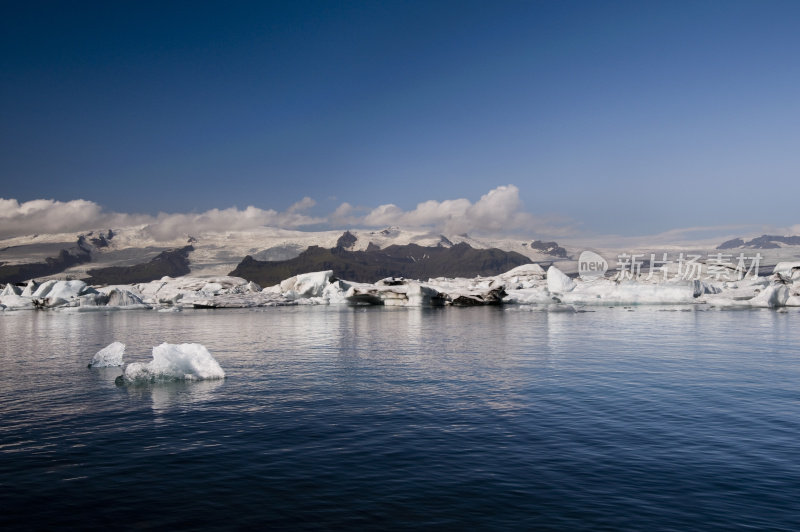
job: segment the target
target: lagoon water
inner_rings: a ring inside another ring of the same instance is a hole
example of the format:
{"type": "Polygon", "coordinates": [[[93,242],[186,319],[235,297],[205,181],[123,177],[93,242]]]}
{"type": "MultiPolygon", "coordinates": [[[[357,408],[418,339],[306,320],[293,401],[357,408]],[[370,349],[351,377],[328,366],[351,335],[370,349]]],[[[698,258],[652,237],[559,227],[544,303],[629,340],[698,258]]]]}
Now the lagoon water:
{"type": "Polygon", "coordinates": [[[158,312],[0,312],[0,526],[6,528],[79,527],[93,529],[380,528],[499,528],[557,530],[798,530],[800,520],[800,313],[759,310],[731,312],[612,308],[583,313],[535,312],[516,307],[423,309],[288,307],[256,310],[158,312]],[[226,371],[226,380],[131,387],[114,385],[119,368],[87,369],[93,353],[115,340],[127,344],[126,362],[149,360],[151,347],[164,342],[204,343],[226,371]]]}

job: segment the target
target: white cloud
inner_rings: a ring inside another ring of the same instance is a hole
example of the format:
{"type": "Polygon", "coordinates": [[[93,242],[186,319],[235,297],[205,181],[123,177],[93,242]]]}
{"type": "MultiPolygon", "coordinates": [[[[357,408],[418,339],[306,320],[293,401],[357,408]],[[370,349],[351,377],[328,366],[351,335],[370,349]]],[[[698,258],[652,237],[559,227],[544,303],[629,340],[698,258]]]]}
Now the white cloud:
{"type": "Polygon", "coordinates": [[[0,239],[24,235],[46,233],[67,233],[109,228],[118,228],[136,225],[145,225],[144,230],[157,240],[169,240],[206,231],[221,231],[244,230],[265,226],[292,228],[324,222],[323,219],[310,217],[299,212],[314,205],[312,198],[305,198],[284,212],[265,210],[250,206],[243,210],[234,207],[226,209],[213,209],[200,213],[161,213],[157,216],[109,212],[104,211],[97,203],[81,199],[65,202],[41,199],[21,203],[14,199],[0,199],[0,239]]]}
{"type": "Polygon", "coordinates": [[[106,211],[95,202],[80,199],[64,202],[52,200],[36,200],[20,203],[14,199],[0,199],[0,239],[39,233],[68,233],[111,228],[115,229],[132,226],[143,226],[143,231],[158,241],[169,241],[206,232],[244,231],[266,226],[291,229],[326,223],[332,227],[375,227],[398,226],[410,229],[425,229],[453,235],[465,233],[490,234],[524,234],[526,238],[536,236],[557,238],[574,233],[572,221],[563,219],[538,217],[524,211],[517,186],[507,185],[493,189],[474,202],[463,198],[440,201],[430,200],[419,203],[413,210],[404,210],[393,203],[371,208],[343,203],[325,218],[314,217],[305,213],[317,204],[311,197],[305,197],[282,212],[250,206],[241,210],[237,208],[213,209],[199,213],[161,213],[157,215],[119,213],[106,211]]]}
{"type": "Polygon", "coordinates": [[[181,236],[205,232],[242,231],[267,226],[285,228],[291,228],[318,223],[325,221],[296,212],[302,207],[297,206],[310,197],[303,200],[293,205],[286,212],[278,212],[272,209],[263,210],[250,205],[242,211],[234,207],[222,210],[214,209],[198,214],[159,214],[154,222],[149,223],[145,231],[158,240],[170,240],[181,236]]]}
{"type": "Polygon", "coordinates": [[[287,210],[288,213],[292,213],[304,211],[315,206],[317,202],[311,198],[307,196],[290,206],[287,210]]]}
{"type": "Polygon", "coordinates": [[[104,212],[98,204],[84,200],[75,200],[64,202],[47,199],[39,199],[21,203],[14,199],[0,199],[0,239],[29,234],[76,232],[102,227],[115,227],[133,225],[144,222],[148,217],[142,216],[104,212]]]}
{"type": "Polygon", "coordinates": [[[328,225],[332,228],[349,228],[366,227],[367,225],[364,220],[365,214],[371,211],[369,207],[354,206],[347,202],[343,202],[327,218],[328,225]]]}
{"type": "Polygon", "coordinates": [[[464,198],[440,201],[431,200],[420,203],[414,210],[406,211],[393,204],[385,204],[373,209],[360,220],[364,225],[373,227],[394,225],[406,228],[428,228],[450,234],[458,234],[471,232],[496,234],[521,232],[528,234],[541,234],[559,236],[572,233],[573,229],[568,220],[535,216],[522,210],[522,203],[519,197],[519,190],[515,185],[498,186],[473,203],[464,198]]]}

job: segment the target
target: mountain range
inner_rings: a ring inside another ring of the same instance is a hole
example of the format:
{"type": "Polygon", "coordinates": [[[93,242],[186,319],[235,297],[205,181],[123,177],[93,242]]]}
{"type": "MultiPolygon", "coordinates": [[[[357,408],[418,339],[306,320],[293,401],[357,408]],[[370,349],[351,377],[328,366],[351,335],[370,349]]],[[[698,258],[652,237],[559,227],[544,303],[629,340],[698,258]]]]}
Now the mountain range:
{"type": "MultiPolygon", "coordinates": [[[[444,276],[473,277],[479,275],[494,275],[530,261],[546,265],[556,263],[566,272],[576,274],[576,259],[584,248],[563,246],[553,241],[474,237],[466,234],[448,235],[390,227],[378,230],[320,231],[293,231],[267,227],[245,231],[205,232],[164,241],[151,234],[145,225],[74,234],[41,234],[11,238],[0,241],[0,283],[22,283],[30,279],[81,279],[99,285],[145,282],[168,276],[216,276],[235,275],[268,286],[299,273],[331,269],[337,277],[354,281],[373,282],[385,277],[428,278],[444,276]]],[[[764,235],[748,240],[741,238],[729,240],[717,246],[716,250],[760,249],[765,256],[764,266],[783,260],[797,260],[800,256],[800,237],[764,235]]],[[[611,263],[617,253],[630,253],[634,250],[597,250],[605,253],[611,263]]]]}

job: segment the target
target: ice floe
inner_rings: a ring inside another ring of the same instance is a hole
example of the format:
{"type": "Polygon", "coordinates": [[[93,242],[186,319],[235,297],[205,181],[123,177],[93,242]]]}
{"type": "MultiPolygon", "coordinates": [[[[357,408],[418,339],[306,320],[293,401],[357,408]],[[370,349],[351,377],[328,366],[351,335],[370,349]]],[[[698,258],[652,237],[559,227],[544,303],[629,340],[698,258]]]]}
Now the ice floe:
{"type": "Polygon", "coordinates": [[[330,269],[326,271],[315,272],[297,275],[283,281],[279,285],[281,294],[288,299],[299,299],[306,298],[321,297],[325,289],[330,283],[333,273],[330,269]]]}
{"type": "Polygon", "coordinates": [[[142,299],[144,303],[155,306],[178,306],[191,309],[196,303],[201,306],[210,300],[219,296],[256,294],[261,292],[261,287],[254,283],[238,277],[223,276],[206,278],[190,276],[175,278],[165,277],[157,281],[152,281],[148,283],[141,283],[128,287],[130,291],[142,299]]]}
{"type": "Polygon", "coordinates": [[[47,309],[66,310],[79,312],[106,309],[152,309],[163,310],[237,308],[301,305],[467,306],[501,304],[552,307],[563,305],[578,307],[629,305],[706,305],[710,308],[780,308],[786,306],[800,306],[800,262],[787,262],[776,265],[773,275],[762,277],[748,276],[735,281],[722,281],[709,277],[686,280],[675,278],[668,280],[643,276],[625,278],[619,275],[585,279],[570,276],[552,264],[546,271],[537,264],[527,264],[495,276],[467,278],[433,278],[426,281],[391,277],[372,283],[361,283],[336,278],[331,270],[299,274],[265,289],[240,277],[167,277],[147,283],[92,288],[81,281],[50,281],[40,284],[30,282],[23,290],[8,284],[0,293],[0,305],[3,310],[47,309]]]}
{"type": "Polygon", "coordinates": [[[126,366],[123,374],[118,382],[126,384],[153,383],[163,381],[185,381],[215,379],[221,379],[225,377],[224,371],[204,345],[192,343],[178,344],[163,343],[152,349],[152,361],[145,363],[131,363],[126,366]]]}
{"type": "Polygon", "coordinates": [[[0,303],[4,310],[32,310],[36,308],[33,301],[30,297],[24,297],[20,295],[12,294],[7,295],[0,295],[0,303]]]}
{"type": "Polygon", "coordinates": [[[125,344],[118,342],[113,342],[96,353],[89,364],[89,368],[109,367],[123,366],[123,357],[125,350],[125,344]]]}
{"type": "Polygon", "coordinates": [[[22,290],[18,287],[11,283],[8,283],[0,293],[0,297],[6,296],[17,295],[21,295],[22,290]]]}
{"type": "Polygon", "coordinates": [[[566,293],[574,290],[576,286],[575,282],[560,270],[554,266],[549,266],[547,273],[547,288],[552,294],[566,293]]]}
{"type": "Polygon", "coordinates": [[[778,262],[774,268],[773,273],[782,275],[791,279],[796,280],[800,279],[800,262],[778,262]]]}

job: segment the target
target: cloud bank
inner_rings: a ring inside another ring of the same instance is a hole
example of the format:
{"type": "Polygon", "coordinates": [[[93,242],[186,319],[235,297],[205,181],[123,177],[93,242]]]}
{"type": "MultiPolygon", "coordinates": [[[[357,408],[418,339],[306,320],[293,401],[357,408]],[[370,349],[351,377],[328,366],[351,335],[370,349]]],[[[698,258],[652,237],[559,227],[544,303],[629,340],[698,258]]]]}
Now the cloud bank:
{"type": "Polygon", "coordinates": [[[304,198],[285,211],[265,210],[251,206],[241,210],[235,207],[224,209],[213,209],[200,213],[161,213],[157,215],[118,213],[105,211],[97,203],[81,199],[64,202],[47,199],[34,200],[21,203],[14,199],[0,199],[0,238],[4,239],[19,236],[46,233],[66,233],[144,225],[144,230],[155,239],[165,241],[207,231],[221,231],[246,230],[266,226],[293,228],[325,222],[324,219],[311,217],[301,212],[315,205],[311,198],[304,198]]]}
{"type": "Polygon", "coordinates": [[[653,235],[629,236],[580,234],[574,221],[563,218],[537,216],[525,211],[517,187],[509,184],[491,190],[473,202],[465,198],[424,201],[408,211],[392,203],[371,207],[355,206],[344,202],[326,216],[312,216],[307,212],[317,205],[311,197],[305,197],[281,212],[257,207],[214,209],[199,213],[160,213],[156,215],[124,213],[106,211],[97,203],[82,199],[63,202],[50,199],[39,199],[20,203],[15,199],[0,199],[0,240],[27,235],[53,233],[72,233],[137,226],[154,240],[166,242],[206,232],[246,231],[266,226],[287,229],[301,229],[306,227],[338,229],[380,228],[392,226],[454,235],[466,233],[488,236],[507,236],[516,235],[526,238],[565,238],[573,244],[615,247],[623,246],[636,247],[675,244],[714,244],[735,237],[750,238],[764,234],[800,235],[800,224],[788,227],[737,225],[680,228],[653,235]]]}
{"type": "MultiPolygon", "coordinates": [[[[474,203],[465,198],[440,201],[430,200],[418,204],[415,209],[406,211],[393,204],[385,204],[373,209],[361,218],[353,220],[367,227],[390,226],[421,228],[428,228],[449,234],[476,233],[496,234],[505,233],[542,233],[562,235],[571,232],[571,228],[558,223],[558,220],[535,216],[523,210],[518,188],[512,184],[498,187],[490,191],[474,203]]],[[[337,211],[350,209],[349,204],[343,204],[337,211]]]]}
{"type": "Polygon", "coordinates": [[[167,241],[204,232],[244,231],[266,226],[289,229],[296,229],[312,225],[334,228],[372,228],[398,226],[407,229],[420,229],[452,234],[524,234],[528,237],[537,234],[556,237],[574,232],[568,221],[538,217],[524,211],[517,186],[507,185],[494,188],[474,202],[464,198],[424,201],[411,210],[405,210],[394,204],[386,204],[375,207],[355,207],[345,202],[325,217],[310,216],[307,211],[317,205],[311,197],[305,197],[282,212],[271,209],[266,210],[252,206],[245,208],[212,209],[201,213],[161,213],[155,215],[107,212],[97,203],[81,199],[64,202],[46,199],[34,200],[21,203],[14,199],[0,199],[0,238],[46,233],[65,233],[143,225],[143,231],[158,241],[167,241]]]}

